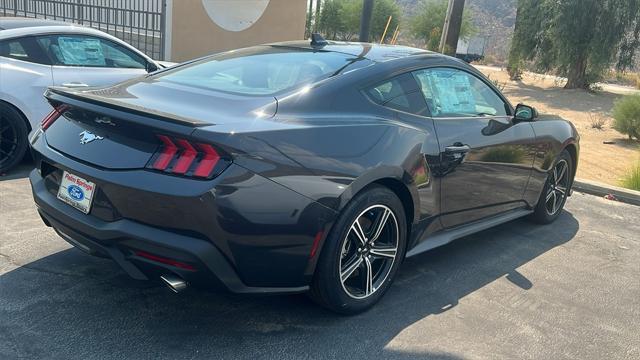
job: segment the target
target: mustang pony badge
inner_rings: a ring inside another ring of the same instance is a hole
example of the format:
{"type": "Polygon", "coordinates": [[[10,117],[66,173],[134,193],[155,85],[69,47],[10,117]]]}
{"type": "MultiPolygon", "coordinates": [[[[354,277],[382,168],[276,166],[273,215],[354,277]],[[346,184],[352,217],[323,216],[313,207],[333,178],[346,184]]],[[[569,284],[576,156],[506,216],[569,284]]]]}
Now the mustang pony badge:
{"type": "Polygon", "coordinates": [[[96,140],[102,140],[105,138],[104,137],[96,135],[88,131],[84,131],[79,134],[80,136],[80,144],[84,145],[85,144],[92,142],[96,140]]]}

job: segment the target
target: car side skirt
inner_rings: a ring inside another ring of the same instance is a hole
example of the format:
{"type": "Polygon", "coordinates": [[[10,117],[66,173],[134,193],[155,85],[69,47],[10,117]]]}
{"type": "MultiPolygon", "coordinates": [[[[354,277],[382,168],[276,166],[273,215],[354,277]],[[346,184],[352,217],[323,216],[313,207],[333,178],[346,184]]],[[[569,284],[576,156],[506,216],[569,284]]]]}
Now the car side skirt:
{"type": "Polygon", "coordinates": [[[455,240],[481,231],[531,214],[534,210],[526,209],[516,209],[504,213],[461,226],[450,229],[443,230],[429,236],[429,237],[407,252],[406,257],[411,257],[435,248],[441,246],[445,245],[455,240]]]}

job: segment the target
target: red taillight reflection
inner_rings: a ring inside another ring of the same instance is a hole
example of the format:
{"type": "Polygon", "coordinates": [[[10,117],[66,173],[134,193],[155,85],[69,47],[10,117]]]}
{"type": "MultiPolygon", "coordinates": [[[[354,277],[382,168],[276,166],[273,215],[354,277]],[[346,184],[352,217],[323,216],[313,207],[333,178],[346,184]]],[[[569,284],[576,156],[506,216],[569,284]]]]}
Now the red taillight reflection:
{"type": "Polygon", "coordinates": [[[159,256],[142,251],[135,251],[135,254],[140,257],[153,261],[182,269],[193,271],[196,270],[192,265],[188,264],[175,260],[159,256]]]}
{"type": "Polygon", "coordinates": [[[316,233],[312,246],[309,258],[313,258],[316,254],[320,243],[320,241],[324,232],[325,231],[321,230],[320,231],[316,233]]]}
{"type": "Polygon", "coordinates": [[[213,146],[209,144],[199,143],[193,143],[187,140],[178,138],[178,139],[163,135],[156,135],[162,142],[162,146],[152,161],[151,168],[175,174],[203,178],[207,178],[211,177],[221,158],[219,154],[213,146]]]}
{"type": "Polygon", "coordinates": [[[45,130],[49,128],[62,114],[65,111],[70,107],[67,105],[62,104],[56,107],[42,120],[41,125],[42,130],[45,130]]]}

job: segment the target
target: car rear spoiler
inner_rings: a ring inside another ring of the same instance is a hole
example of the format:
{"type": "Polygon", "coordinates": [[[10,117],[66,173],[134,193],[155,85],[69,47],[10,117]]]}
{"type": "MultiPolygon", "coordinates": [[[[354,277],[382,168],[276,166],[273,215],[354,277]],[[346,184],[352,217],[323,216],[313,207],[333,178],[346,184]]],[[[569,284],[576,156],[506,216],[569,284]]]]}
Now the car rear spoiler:
{"type": "Polygon", "coordinates": [[[78,90],[60,87],[49,87],[43,96],[55,107],[60,104],[65,104],[98,113],[118,118],[124,119],[135,124],[149,126],[149,120],[155,120],[159,123],[172,124],[182,128],[187,127],[193,129],[199,127],[215,125],[213,123],[183,117],[178,115],[155,111],[156,110],[125,103],[100,96],[88,89],[78,90]]]}

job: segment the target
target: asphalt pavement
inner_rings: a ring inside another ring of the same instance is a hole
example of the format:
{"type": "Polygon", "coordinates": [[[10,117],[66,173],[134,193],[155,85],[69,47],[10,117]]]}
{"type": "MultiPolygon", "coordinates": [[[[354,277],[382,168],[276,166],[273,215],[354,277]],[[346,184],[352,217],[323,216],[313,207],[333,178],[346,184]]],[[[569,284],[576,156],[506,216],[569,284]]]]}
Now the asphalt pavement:
{"type": "Polygon", "coordinates": [[[316,306],[305,296],[239,297],[221,293],[193,290],[178,295],[159,285],[131,280],[111,261],[87,255],[71,247],[40,221],[32,201],[27,177],[28,165],[0,178],[0,359],[36,358],[67,359],[451,359],[640,359],[640,208],[575,192],[556,224],[540,226],[518,219],[405,261],[392,288],[375,308],[359,316],[341,317],[316,306]]]}

